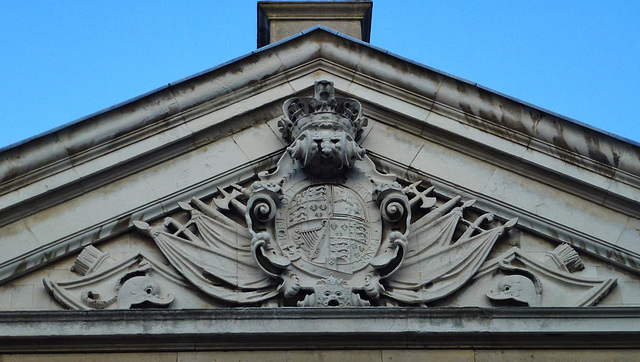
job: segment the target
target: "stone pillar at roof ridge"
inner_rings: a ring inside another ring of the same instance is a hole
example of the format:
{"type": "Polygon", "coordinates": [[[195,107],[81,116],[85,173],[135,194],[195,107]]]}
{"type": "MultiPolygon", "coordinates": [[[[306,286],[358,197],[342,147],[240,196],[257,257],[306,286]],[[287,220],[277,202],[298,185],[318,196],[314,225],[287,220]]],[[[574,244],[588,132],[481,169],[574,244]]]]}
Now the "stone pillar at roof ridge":
{"type": "Polygon", "coordinates": [[[258,22],[257,47],[259,48],[283,39],[315,26],[320,25],[333,29],[352,37],[366,42],[370,42],[371,20],[373,1],[258,1],[258,22]]]}

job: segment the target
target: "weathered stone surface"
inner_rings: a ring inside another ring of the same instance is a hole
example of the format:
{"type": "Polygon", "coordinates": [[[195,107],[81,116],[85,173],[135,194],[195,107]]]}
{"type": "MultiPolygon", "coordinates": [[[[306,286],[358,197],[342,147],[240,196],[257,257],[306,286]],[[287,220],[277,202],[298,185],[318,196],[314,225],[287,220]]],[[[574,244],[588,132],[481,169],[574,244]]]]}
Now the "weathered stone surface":
{"type": "MultiPolygon", "coordinates": [[[[317,81],[312,97],[296,97],[283,102],[283,118],[277,123],[283,140],[289,144],[272,172],[260,172],[256,181],[219,188],[216,196],[177,202],[184,213],[165,217],[162,225],[130,220],[140,231],[154,240],[159,250],[178,273],[133,248],[119,263],[92,246],[86,247],[74,263],[74,270],[83,277],[69,282],[44,278],[45,287],[62,306],[73,309],[94,309],[147,307],[193,308],[200,305],[189,284],[213,298],[211,304],[319,307],[385,306],[399,303],[425,305],[453,295],[450,306],[593,306],[603,299],[616,284],[616,278],[598,279],[569,274],[585,269],[577,252],[566,243],[543,254],[544,261],[534,259],[542,250],[529,255],[515,247],[494,256],[501,249],[493,247],[504,234],[512,246],[521,241],[516,228],[518,217],[498,223],[494,214],[475,207],[476,199],[463,200],[458,194],[448,198],[438,194],[435,186],[423,187],[420,180],[410,183],[391,174],[378,172],[360,144],[367,123],[360,102],[352,98],[336,97],[333,82],[317,81]],[[485,262],[490,254],[495,258],[485,262]]],[[[402,145],[397,153],[386,153],[403,163],[411,163],[423,145],[421,138],[409,136],[389,143],[402,145]]],[[[272,132],[266,124],[233,139],[246,157],[261,150],[249,141],[263,131],[269,138],[272,132]]],[[[373,146],[395,137],[391,129],[377,122],[378,132],[369,133],[366,141],[373,146]]],[[[629,305],[631,299],[622,295],[621,302],[629,305]]],[[[273,141],[270,146],[280,150],[280,143],[273,141]]]]}
{"type": "Polygon", "coordinates": [[[475,362],[475,358],[474,351],[469,349],[461,349],[457,350],[382,350],[382,361],[387,362],[395,362],[399,361],[412,362],[433,361],[454,362],[458,361],[463,362],[475,362]]]}
{"type": "Polygon", "coordinates": [[[132,362],[136,361],[143,362],[175,362],[178,357],[178,353],[174,352],[163,352],[155,353],[82,353],[60,354],[6,354],[0,355],[2,362],[10,361],[15,362],[36,362],[40,361],[63,362],[75,362],[91,360],[91,361],[112,362],[132,362]]]}
{"type": "Polygon", "coordinates": [[[640,351],[634,349],[630,350],[619,350],[614,349],[602,350],[547,350],[538,349],[534,350],[474,350],[475,361],[479,362],[500,361],[511,361],[515,362],[534,361],[567,362],[596,361],[636,361],[640,356],[640,351]]]}
{"type": "Polygon", "coordinates": [[[321,2],[287,2],[263,1],[258,4],[258,48],[276,42],[318,25],[325,26],[360,40],[369,41],[371,26],[372,1],[321,2]]]}
{"type": "Polygon", "coordinates": [[[576,350],[493,350],[452,349],[444,350],[404,350],[400,349],[378,351],[360,350],[306,351],[299,350],[289,351],[241,351],[225,352],[221,351],[140,353],[74,353],[61,355],[57,354],[4,354],[0,356],[2,362],[73,361],[84,361],[88,360],[101,362],[120,361],[176,361],[180,362],[193,361],[243,362],[260,360],[270,362],[323,361],[362,361],[381,362],[404,361],[408,362],[429,361],[459,361],[463,362],[484,361],[565,361],[569,362],[592,361],[637,361],[640,353],[637,349],[576,350]]]}
{"type": "MultiPolygon", "coordinates": [[[[0,235],[9,234],[10,223],[42,210],[64,204],[57,211],[73,206],[68,200],[171,158],[221,139],[213,129],[223,129],[230,119],[243,124],[242,115],[259,107],[268,113],[264,121],[273,119],[276,114],[264,107],[289,96],[293,92],[305,92],[314,80],[331,79],[339,90],[359,99],[379,105],[367,111],[383,124],[428,140],[412,165],[439,181],[451,176],[451,183],[465,181],[472,198],[482,194],[484,187],[482,172],[487,160],[490,174],[502,169],[518,174],[514,184],[542,183],[586,201],[584,209],[595,214],[581,223],[567,212],[555,213],[550,210],[528,210],[531,220],[519,216],[521,223],[548,237],[570,243],[575,247],[629,268],[638,270],[640,250],[629,234],[620,226],[595,227],[602,212],[622,213],[637,220],[638,169],[637,147],[526,105],[484,90],[474,90],[474,85],[341,37],[319,27],[277,46],[253,53],[238,60],[169,86],[173,97],[163,90],[132,101],[117,108],[89,118],[69,128],[3,152],[3,165],[13,171],[12,161],[27,160],[38,172],[30,173],[28,182],[23,171],[12,172],[1,186],[0,235]],[[474,169],[474,177],[466,177],[452,167],[463,155],[472,157],[460,164],[474,169]],[[61,138],[81,158],[58,152],[61,138]],[[451,164],[443,157],[427,156],[431,147],[442,150],[451,160],[451,164]],[[595,159],[593,149],[592,139],[596,139],[604,157],[595,159]],[[114,127],[119,127],[117,139],[100,136],[114,133],[114,127]],[[86,134],[80,130],[101,128],[86,134]],[[143,113],[128,117],[138,109],[143,113]],[[620,248],[610,247],[619,240],[620,248]],[[143,132],[136,131],[137,127],[145,127],[143,132]],[[586,232],[575,231],[586,226],[586,232]],[[145,107],[150,102],[159,106],[145,107]],[[72,133],[76,140],[69,144],[72,133]]],[[[1,278],[11,278],[68,252],[77,252],[91,241],[101,241],[111,236],[99,228],[111,229],[118,221],[113,219],[92,225],[76,225],[86,232],[83,236],[59,238],[39,232],[34,244],[1,242],[4,249],[16,251],[0,265],[1,278]],[[35,255],[33,245],[42,246],[43,253],[35,255]]],[[[59,224],[75,225],[75,220],[55,218],[61,212],[53,212],[36,219],[57,230],[59,224]]],[[[119,209],[123,217],[155,214],[152,206],[144,209],[119,209]]],[[[368,146],[376,155],[391,147],[382,141],[378,149],[374,143],[368,146]]],[[[157,189],[155,197],[165,198],[167,190],[157,189]]],[[[181,185],[193,184],[194,179],[181,178],[181,185]]],[[[534,193],[527,199],[539,199],[540,195],[534,193]]],[[[520,208],[531,208],[531,204],[523,203],[520,208]]],[[[252,122],[261,119],[257,112],[252,122]]]]}
{"type": "MultiPolygon", "coordinates": [[[[605,355],[549,354],[521,348],[637,348],[638,312],[640,261],[640,148],[633,144],[410,61],[319,27],[129,102],[0,153],[0,310],[0,345],[3,351],[78,351],[78,346],[95,351],[191,351],[149,354],[143,358],[249,360],[254,352],[195,352],[199,350],[280,349],[260,356],[272,360],[329,359],[405,360],[431,358],[442,360],[525,359],[531,356],[587,359],[605,355]],[[83,247],[94,244],[110,256],[102,265],[84,255],[75,267],[83,277],[68,270],[83,247]],[[137,310],[74,312],[57,311],[63,306],[76,309],[149,308],[137,310]],[[291,96],[301,108],[280,107],[291,96]],[[42,278],[59,303],[46,294],[42,278]],[[419,350],[464,347],[476,350],[419,350]],[[482,348],[509,348],[495,354],[482,348]],[[567,253],[552,254],[559,244],[567,253]],[[240,304],[261,308],[226,308],[240,304]],[[134,224],[149,235],[135,233],[134,224]],[[588,308],[599,302],[608,308],[588,308]]],[[[624,360],[627,351],[617,350],[610,355],[624,360]]],[[[290,27],[279,20],[272,22],[280,30],[290,27]]],[[[127,353],[118,359],[141,358],[127,353]]],[[[2,358],[29,358],[4,354],[2,358]]]]}
{"type": "Polygon", "coordinates": [[[0,350],[4,353],[45,351],[70,352],[80,349],[84,351],[122,351],[122,349],[151,351],[174,350],[257,350],[275,348],[282,350],[313,349],[333,349],[458,348],[462,346],[477,348],[607,348],[637,348],[636,332],[639,321],[638,308],[514,308],[492,309],[470,308],[269,308],[233,308],[201,310],[143,310],[23,312],[0,312],[0,350]]]}

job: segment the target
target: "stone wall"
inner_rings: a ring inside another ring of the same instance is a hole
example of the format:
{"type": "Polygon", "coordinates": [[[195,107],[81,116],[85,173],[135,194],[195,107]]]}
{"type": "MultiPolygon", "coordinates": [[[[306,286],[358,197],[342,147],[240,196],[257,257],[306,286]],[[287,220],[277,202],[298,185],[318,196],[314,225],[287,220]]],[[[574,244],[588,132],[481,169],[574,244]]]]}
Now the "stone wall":
{"type": "Polygon", "coordinates": [[[285,351],[221,351],[187,352],[131,353],[90,353],[68,354],[0,354],[0,362],[28,362],[43,361],[58,362],[91,361],[146,362],[144,361],[163,362],[201,361],[234,362],[256,361],[271,362],[293,362],[297,361],[316,362],[334,361],[369,362],[391,362],[402,361],[406,362],[431,361],[445,362],[450,361],[488,362],[493,361],[509,361],[513,362],[528,361],[569,362],[604,361],[636,361],[640,359],[640,349],[578,350],[494,350],[472,349],[446,350],[401,350],[340,350],[318,351],[291,350],[285,351]]]}

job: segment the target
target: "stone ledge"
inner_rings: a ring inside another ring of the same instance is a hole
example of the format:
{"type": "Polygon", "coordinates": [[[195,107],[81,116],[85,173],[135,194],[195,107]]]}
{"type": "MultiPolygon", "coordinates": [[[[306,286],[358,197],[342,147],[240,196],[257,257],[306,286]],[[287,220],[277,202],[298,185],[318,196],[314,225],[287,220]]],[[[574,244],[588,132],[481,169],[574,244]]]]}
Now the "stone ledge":
{"type": "Polygon", "coordinates": [[[199,310],[136,310],[33,312],[0,312],[0,352],[103,351],[183,350],[188,351],[202,350],[315,349],[424,348],[635,348],[640,334],[640,308],[500,308],[492,309],[470,308],[379,308],[234,308],[199,310]]]}

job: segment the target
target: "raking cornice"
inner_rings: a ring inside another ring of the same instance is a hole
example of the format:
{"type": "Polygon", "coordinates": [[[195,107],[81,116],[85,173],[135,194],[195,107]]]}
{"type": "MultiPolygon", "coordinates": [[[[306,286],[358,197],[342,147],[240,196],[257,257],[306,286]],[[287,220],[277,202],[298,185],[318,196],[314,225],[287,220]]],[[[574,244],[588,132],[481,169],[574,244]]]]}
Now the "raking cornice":
{"type": "MultiPolygon", "coordinates": [[[[440,134],[437,142],[462,149],[478,157],[488,154],[508,156],[509,160],[500,165],[525,173],[554,176],[547,179],[556,187],[579,180],[572,193],[636,218],[640,208],[640,146],[636,143],[611,135],[414,62],[322,27],[316,27],[290,38],[255,51],[249,54],[18,144],[0,150],[0,225],[5,226],[181,155],[189,153],[258,123],[280,116],[279,102],[293,94],[307,91],[315,78],[332,77],[339,91],[364,101],[374,97],[378,106],[369,108],[379,121],[429,140],[440,134]],[[482,136],[495,142],[497,146],[481,145],[482,136]],[[262,113],[262,119],[252,119],[251,115],[258,108],[262,113]],[[523,152],[516,156],[509,155],[512,145],[523,152]]],[[[9,258],[0,264],[0,281],[13,278],[57,258],[77,251],[86,244],[103,240],[130,229],[132,220],[166,213],[168,201],[205,188],[201,183],[160,196],[148,203],[119,213],[61,238],[40,241],[41,245],[9,258]]],[[[637,270],[637,250],[628,251],[596,240],[595,245],[604,249],[595,254],[637,270]]],[[[235,173],[248,175],[254,165],[270,160],[271,155],[224,170],[219,170],[207,180],[218,180],[235,173]]]]}

